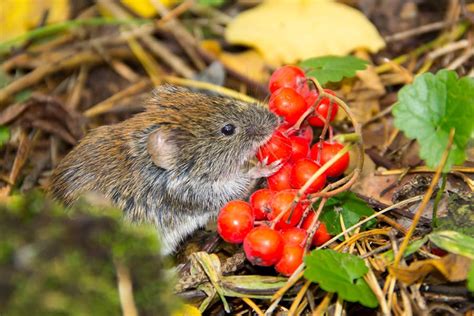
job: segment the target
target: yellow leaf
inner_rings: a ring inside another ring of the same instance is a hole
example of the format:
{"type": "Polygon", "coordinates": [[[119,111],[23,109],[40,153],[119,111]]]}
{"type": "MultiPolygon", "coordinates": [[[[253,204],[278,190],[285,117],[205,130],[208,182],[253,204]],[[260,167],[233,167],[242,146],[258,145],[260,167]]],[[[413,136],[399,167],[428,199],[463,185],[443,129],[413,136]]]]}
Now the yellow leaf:
{"type": "Polygon", "coordinates": [[[173,313],[172,316],[200,316],[202,315],[198,308],[195,307],[189,304],[184,304],[181,308],[181,309],[173,313]]]}
{"type": "Polygon", "coordinates": [[[254,50],[250,50],[240,53],[222,53],[219,57],[220,61],[225,65],[237,72],[242,74],[247,77],[255,81],[262,83],[266,83],[269,79],[270,75],[269,76],[268,68],[261,55],[254,50]]]}
{"type": "Polygon", "coordinates": [[[49,10],[47,24],[61,22],[67,20],[69,12],[69,1],[67,0],[0,0],[0,41],[7,40],[22,34],[33,28],[38,26],[42,17],[43,13],[49,10]]]}
{"type": "Polygon", "coordinates": [[[121,0],[121,3],[125,5],[135,13],[140,16],[145,18],[149,18],[153,17],[157,14],[157,10],[153,4],[153,2],[160,2],[164,5],[168,7],[178,3],[181,0],[121,0]]]}
{"type": "Polygon", "coordinates": [[[231,43],[251,46],[256,48],[270,64],[279,64],[294,63],[300,60],[312,57],[327,55],[345,55],[358,48],[365,48],[374,53],[384,47],[385,43],[374,26],[370,22],[360,11],[343,4],[337,3],[332,0],[267,0],[262,4],[252,9],[245,11],[236,17],[228,26],[226,30],[226,40],[231,43]]]}

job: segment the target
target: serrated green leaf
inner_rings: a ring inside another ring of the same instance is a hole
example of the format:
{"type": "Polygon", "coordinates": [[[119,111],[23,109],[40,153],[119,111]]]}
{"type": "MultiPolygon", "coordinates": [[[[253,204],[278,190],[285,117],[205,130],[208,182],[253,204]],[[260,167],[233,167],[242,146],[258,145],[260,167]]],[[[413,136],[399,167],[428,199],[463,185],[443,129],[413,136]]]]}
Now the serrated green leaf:
{"type": "Polygon", "coordinates": [[[474,261],[471,265],[470,269],[468,273],[467,280],[467,287],[469,291],[474,292],[474,261]]]}
{"type": "Polygon", "coordinates": [[[0,148],[9,140],[10,136],[10,132],[8,127],[0,125],[0,148]]]}
{"type": "Polygon", "coordinates": [[[395,126],[404,132],[407,137],[417,140],[420,146],[420,156],[430,168],[436,168],[446,147],[451,127],[455,129],[454,142],[444,171],[448,171],[452,164],[462,164],[465,159],[465,152],[466,146],[474,130],[474,79],[465,77],[459,79],[454,71],[441,70],[436,75],[427,72],[417,77],[413,83],[402,88],[398,94],[398,103],[394,106],[393,111],[395,126]]]}
{"type": "Polygon", "coordinates": [[[474,238],[458,232],[454,231],[437,231],[428,235],[429,240],[440,248],[449,252],[467,257],[474,260],[474,238]]]}
{"type": "MultiPolygon", "coordinates": [[[[373,214],[374,212],[372,208],[368,206],[366,202],[358,198],[354,193],[348,191],[339,194],[329,199],[328,200],[323,209],[320,219],[326,225],[328,232],[332,235],[336,235],[342,232],[342,228],[340,222],[339,217],[341,214],[346,227],[352,226],[358,223],[362,217],[367,217],[373,214]]],[[[362,228],[365,229],[375,224],[376,220],[374,219],[364,225],[362,228]]]]}
{"type": "Polygon", "coordinates": [[[374,294],[366,282],[363,277],[369,270],[362,259],[354,255],[343,253],[339,253],[330,249],[323,250],[314,250],[304,258],[306,268],[304,274],[305,278],[313,282],[319,283],[320,287],[328,292],[335,293],[344,300],[352,302],[359,302],[363,305],[369,307],[374,308],[378,306],[378,302],[374,294]]]}
{"type": "Polygon", "coordinates": [[[342,57],[338,56],[322,56],[324,57],[311,58],[303,61],[298,65],[307,70],[307,76],[314,77],[317,79],[320,84],[324,84],[328,82],[339,82],[345,77],[354,77],[357,71],[365,69],[368,63],[367,61],[351,56],[346,56],[342,57]]]}

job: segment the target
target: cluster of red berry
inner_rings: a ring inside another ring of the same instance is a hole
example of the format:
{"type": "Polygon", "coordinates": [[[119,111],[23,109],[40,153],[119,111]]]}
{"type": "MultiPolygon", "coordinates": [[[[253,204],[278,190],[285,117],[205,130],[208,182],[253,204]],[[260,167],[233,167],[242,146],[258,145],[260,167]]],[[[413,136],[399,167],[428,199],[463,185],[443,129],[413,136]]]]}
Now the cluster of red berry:
{"type": "MultiPolygon", "coordinates": [[[[268,266],[275,265],[275,269],[280,273],[287,276],[292,274],[302,261],[308,233],[318,222],[314,219],[315,213],[310,210],[311,206],[304,197],[299,197],[298,193],[305,195],[317,192],[324,188],[328,177],[337,177],[343,174],[349,164],[349,156],[347,152],[339,158],[324,172],[310,183],[306,184],[324,164],[330,160],[343,148],[342,144],[331,141],[318,141],[311,147],[313,140],[312,126],[324,127],[326,121],[331,122],[337,114],[338,104],[325,97],[320,98],[317,90],[310,89],[307,79],[302,69],[294,66],[285,66],[273,72],[269,85],[271,96],[269,102],[270,110],[285,120],[267,143],[260,148],[257,154],[258,160],[267,164],[279,161],[283,165],[275,174],[267,178],[268,189],[261,189],[252,194],[248,203],[243,201],[232,201],[226,204],[220,212],[217,223],[218,232],[223,239],[231,243],[243,243],[247,259],[255,265],[268,266]],[[255,222],[260,225],[255,227],[255,222]]],[[[317,246],[331,239],[323,222],[318,227],[310,244],[317,246]]],[[[334,95],[332,91],[327,89],[323,92],[334,95]]]]}

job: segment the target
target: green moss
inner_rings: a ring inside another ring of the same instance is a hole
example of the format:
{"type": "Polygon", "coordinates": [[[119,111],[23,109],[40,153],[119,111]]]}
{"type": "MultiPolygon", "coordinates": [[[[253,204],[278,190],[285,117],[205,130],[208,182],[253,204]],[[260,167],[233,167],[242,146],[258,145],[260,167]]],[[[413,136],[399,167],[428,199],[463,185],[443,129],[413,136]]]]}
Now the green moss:
{"type": "Polygon", "coordinates": [[[134,300],[140,315],[169,315],[179,303],[172,293],[173,287],[163,271],[163,261],[160,255],[156,233],[153,228],[127,224],[123,222],[120,210],[93,207],[82,202],[68,210],[46,198],[39,191],[23,196],[15,196],[7,204],[0,204],[0,315],[118,315],[122,314],[117,283],[117,273],[115,263],[119,262],[129,270],[133,289],[134,300]]]}

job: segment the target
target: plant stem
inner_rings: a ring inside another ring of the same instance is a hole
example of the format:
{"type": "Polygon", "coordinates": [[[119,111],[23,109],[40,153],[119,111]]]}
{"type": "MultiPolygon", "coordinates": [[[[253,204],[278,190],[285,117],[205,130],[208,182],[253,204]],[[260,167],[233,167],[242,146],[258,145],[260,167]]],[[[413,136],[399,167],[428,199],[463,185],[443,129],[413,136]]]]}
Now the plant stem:
{"type": "Polygon", "coordinates": [[[455,132],[455,128],[451,128],[449,136],[448,143],[442,157],[439,165],[428,189],[413,219],[413,221],[407,234],[400,247],[399,251],[396,256],[393,266],[397,268],[400,262],[403,257],[403,254],[406,249],[415,230],[422,214],[428,203],[433,193],[435,185],[438,183],[440,176],[449,156],[450,150],[453,143],[454,136],[455,132]]]}
{"type": "Polygon", "coordinates": [[[446,186],[447,178],[448,173],[443,173],[442,178],[441,188],[438,191],[435,198],[433,206],[432,223],[432,227],[437,227],[438,225],[437,214],[437,210],[442,197],[446,186]]]}

